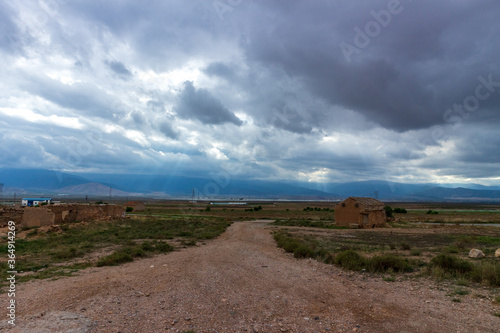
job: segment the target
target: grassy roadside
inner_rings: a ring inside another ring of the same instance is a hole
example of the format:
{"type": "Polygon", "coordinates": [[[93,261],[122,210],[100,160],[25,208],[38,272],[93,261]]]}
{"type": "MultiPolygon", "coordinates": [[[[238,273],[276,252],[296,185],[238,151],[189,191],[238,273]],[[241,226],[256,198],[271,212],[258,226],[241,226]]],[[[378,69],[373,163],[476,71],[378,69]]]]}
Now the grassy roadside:
{"type": "Polygon", "coordinates": [[[291,253],[297,258],[313,258],[329,264],[334,264],[348,270],[357,271],[366,271],[374,273],[395,274],[412,273],[412,276],[429,276],[438,280],[452,280],[459,283],[477,283],[488,286],[500,287],[500,260],[493,257],[494,249],[500,247],[500,237],[481,235],[447,234],[430,233],[425,235],[408,233],[402,234],[386,230],[366,232],[362,230],[351,230],[338,234],[332,231],[330,235],[310,233],[284,228],[273,231],[273,236],[278,246],[291,253]],[[471,259],[467,257],[468,251],[472,247],[480,247],[487,256],[481,259],[471,259]]]}
{"type": "Polygon", "coordinates": [[[323,220],[301,219],[279,219],[269,225],[280,226],[306,227],[322,228],[327,229],[348,229],[347,227],[341,226],[337,226],[333,220],[323,220]]]}
{"type": "MultiPolygon", "coordinates": [[[[181,219],[144,218],[138,219],[125,219],[108,222],[75,223],[61,226],[63,232],[39,232],[37,228],[28,230],[26,239],[16,239],[16,270],[21,273],[17,276],[19,282],[31,280],[70,275],[79,270],[92,266],[116,265],[139,258],[172,251],[178,246],[189,246],[194,245],[198,242],[214,238],[223,233],[230,224],[226,219],[202,218],[192,218],[186,217],[181,219]]],[[[6,239],[1,239],[0,244],[0,253],[3,258],[7,258],[7,248],[6,239]]],[[[6,262],[0,262],[0,279],[5,282],[7,267],[6,262]]]]}

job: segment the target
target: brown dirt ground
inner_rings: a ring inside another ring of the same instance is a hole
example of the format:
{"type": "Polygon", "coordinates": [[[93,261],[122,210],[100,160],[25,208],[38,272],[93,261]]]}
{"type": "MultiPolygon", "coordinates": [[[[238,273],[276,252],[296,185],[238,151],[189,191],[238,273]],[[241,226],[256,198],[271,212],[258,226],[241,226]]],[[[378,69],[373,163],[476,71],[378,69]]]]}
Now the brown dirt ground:
{"type": "MultiPolygon", "coordinates": [[[[16,294],[17,308],[17,325],[13,330],[3,321],[0,325],[0,331],[19,332],[181,332],[190,331],[198,332],[387,332],[499,332],[500,319],[492,314],[500,312],[500,306],[485,297],[478,297],[473,293],[462,297],[462,303],[452,302],[441,285],[426,279],[385,282],[379,277],[346,272],[332,265],[326,265],[313,260],[297,260],[276,246],[266,221],[235,222],[221,237],[203,245],[114,267],[93,268],[82,271],[80,275],[53,280],[32,281],[18,285],[16,294]]],[[[7,304],[7,294],[0,295],[0,304],[7,304]]]]}

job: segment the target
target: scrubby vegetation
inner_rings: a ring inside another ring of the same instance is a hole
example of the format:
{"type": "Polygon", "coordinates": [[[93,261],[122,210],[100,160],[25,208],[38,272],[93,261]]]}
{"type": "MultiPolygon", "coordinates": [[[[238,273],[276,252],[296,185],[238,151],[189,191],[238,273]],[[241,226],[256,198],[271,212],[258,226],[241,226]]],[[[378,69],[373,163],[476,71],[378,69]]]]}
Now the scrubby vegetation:
{"type": "Polygon", "coordinates": [[[285,226],[308,227],[323,228],[330,229],[347,229],[347,227],[341,226],[337,226],[334,221],[322,220],[300,219],[281,219],[283,220],[278,220],[270,224],[272,225],[279,226],[285,226]]]}
{"type": "MultiPolygon", "coordinates": [[[[158,218],[153,217],[140,219],[126,219],[108,222],[73,223],[60,226],[63,232],[38,232],[38,227],[28,230],[26,239],[16,238],[16,270],[20,272],[19,281],[25,281],[31,279],[52,277],[62,275],[70,275],[80,269],[95,265],[101,266],[108,265],[114,265],[133,260],[135,258],[172,251],[174,247],[167,242],[175,241],[183,246],[195,245],[200,241],[214,238],[221,234],[230,224],[226,219],[218,218],[158,218]],[[97,259],[87,259],[91,254],[98,251],[110,252],[105,250],[114,248],[119,247],[109,255],[97,259]]],[[[0,253],[6,255],[8,248],[4,240],[0,246],[0,253]]],[[[1,274],[2,282],[6,271],[2,266],[1,274]]]]}
{"type": "MultiPolygon", "coordinates": [[[[456,239],[452,243],[464,257],[448,254],[449,246],[429,248],[429,238],[424,242],[413,242],[417,248],[412,248],[410,239],[399,242],[399,246],[394,242],[389,243],[389,253],[383,243],[376,244],[382,240],[376,237],[373,232],[365,233],[359,231],[355,240],[346,240],[338,241],[334,238],[329,238],[281,229],[273,233],[278,246],[291,253],[297,258],[314,258],[321,261],[337,265],[347,270],[360,271],[365,271],[373,273],[388,273],[392,275],[386,279],[392,280],[395,273],[411,273],[433,277],[438,280],[449,279],[456,281],[460,285],[467,285],[472,282],[496,287],[500,286],[500,262],[493,257],[473,260],[465,256],[467,245],[476,244],[482,244],[487,254],[493,252],[487,247],[494,248],[499,238],[484,236],[477,237],[458,235],[446,235],[446,238],[456,239]],[[422,252],[428,251],[426,258],[422,258],[422,252]],[[360,239],[362,235],[367,239],[360,239]]],[[[432,235],[431,243],[436,245],[444,240],[439,238],[444,236],[432,235]]],[[[396,239],[402,236],[393,234],[391,238],[396,239]]]]}

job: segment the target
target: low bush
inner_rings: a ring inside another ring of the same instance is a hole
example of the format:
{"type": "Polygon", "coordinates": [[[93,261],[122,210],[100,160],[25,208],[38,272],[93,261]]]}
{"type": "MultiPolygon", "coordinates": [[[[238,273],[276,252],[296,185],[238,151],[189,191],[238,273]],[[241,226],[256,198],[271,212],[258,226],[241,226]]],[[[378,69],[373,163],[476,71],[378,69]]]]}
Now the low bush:
{"type": "Polygon", "coordinates": [[[293,251],[295,259],[296,258],[314,258],[316,254],[314,250],[307,246],[303,244],[301,244],[296,247],[295,247],[293,251]]]}
{"type": "Polygon", "coordinates": [[[411,246],[410,244],[406,242],[402,242],[401,244],[400,242],[400,248],[403,250],[411,250],[411,246]]]}
{"type": "Polygon", "coordinates": [[[471,272],[474,267],[471,262],[452,255],[444,254],[439,254],[439,255],[431,259],[430,265],[431,269],[437,267],[441,269],[448,275],[455,277],[460,277],[471,272]]]}
{"type": "Polygon", "coordinates": [[[353,250],[348,250],[337,253],[335,256],[334,261],[335,264],[340,266],[345,269],[353,270],[358,271],[366,267],[366,259],[359,254],[353,250]]]}
{"type": "Polygon", "coordinates": [[[130,253],[126,251],[115,251],[113,254],[103,257],[98,260],[97,265],[98,267],[105,266],[113,266],[118,265],[122,263],[130,262],[134,260],[134,258],[131,253],[130,253]]]}
{"type": "Polygon", "coordinates": [[[64,248],[54,253],[53,252],[53,257],[57,259],[70,259],[84,255],[84,251],[75,247],[70,247],[68,248],[64,248]]]}
{"type": "Polygon", "coordinates": [[[100,258],[97,263],[97,267],[104,266],[111,266],[118,265],[122,263],[133,261],[137,257],[144,257],[151,253],[164,253],[168,252],[173,251],[174,248],[169,244],[165,242],[148,242],[146,241],[139,245],[129,245],[115,251],[113,254],[100,258]]]}
{"type": "Polygon", "coordinates": [[[388,206],[385,206],[384,208],[386,215],[386,217],[390,217],[389,218],[393,217],[393,211],[392,207],[388,206]]]}
{"type": "Polygon", "coordinates": [[[500,286],[500,263],[493,261],[482,261],[475,263],[474,268],[471,273],[471,280],[475,282],[486,284],[493,286],[500,286]]]}
{"type": "Polygon", "coordinates": [[[383,254],[385,255],[375,256],[368,260],[368,267],[371,272],[389,272],[387,271],[396,272],[412,272],[413,269],[410,263],[405,259],[399,256],[391,254],[383,254]]]}

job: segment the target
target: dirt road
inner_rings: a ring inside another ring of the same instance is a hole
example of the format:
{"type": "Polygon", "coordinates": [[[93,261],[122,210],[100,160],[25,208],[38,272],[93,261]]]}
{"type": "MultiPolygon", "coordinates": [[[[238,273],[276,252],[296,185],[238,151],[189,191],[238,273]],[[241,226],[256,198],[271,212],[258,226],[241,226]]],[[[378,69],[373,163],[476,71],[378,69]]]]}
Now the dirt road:
{"type": "MultiPolygon", "coordinates": [[[[500,318],[494,317],[491,312],[500,310],[490,301],[471,296],[461,303],[451,302],[444,292],[428,286],[430,282],[424,279],[399,282],[383,282],[380,277],[368,277],[358,273],[347,273],[336,267],[319,263],[313,260],[297,260],[277,247],[265,222],[235,222],[222,236],[202,246],[193,247],[116,267],[93,268],[84,271],[78,276],[51,281],[33,281],[17,286],[18,324],[13,331],[2,321],[1,331],[26,332],[250,332],[499,332],[500,318]]],[[[6,297],[2,294],[1,303],[6,304],[6,297]]]]}

